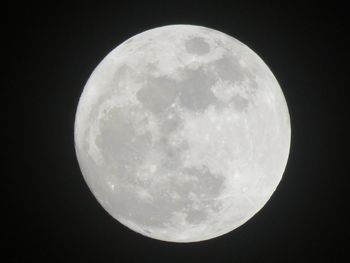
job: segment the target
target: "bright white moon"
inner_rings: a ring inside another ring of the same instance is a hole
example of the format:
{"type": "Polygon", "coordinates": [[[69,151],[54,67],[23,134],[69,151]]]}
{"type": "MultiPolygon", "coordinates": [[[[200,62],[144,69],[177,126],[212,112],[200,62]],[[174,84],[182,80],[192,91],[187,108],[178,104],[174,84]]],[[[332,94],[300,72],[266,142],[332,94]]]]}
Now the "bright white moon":
{"type": "Polygon", "coordinates": [[[76,152],[83,175],[89,187],[101,205],[116,219],[129,228],[147,237],[174,242],[191,242],[209,239],[222,235],[242,225],[261,209],[270,198],[280,181],[288,159],[291,133],[288,109],[281,89],[273,74],[259,56],[236,39],[218,31],[204,27],[188,25],[172,25],[152,29],[135,36],[120,45],[105,57],[93,72],[86,85],[80,99],[75,122],[75,136],[76,152]]]}

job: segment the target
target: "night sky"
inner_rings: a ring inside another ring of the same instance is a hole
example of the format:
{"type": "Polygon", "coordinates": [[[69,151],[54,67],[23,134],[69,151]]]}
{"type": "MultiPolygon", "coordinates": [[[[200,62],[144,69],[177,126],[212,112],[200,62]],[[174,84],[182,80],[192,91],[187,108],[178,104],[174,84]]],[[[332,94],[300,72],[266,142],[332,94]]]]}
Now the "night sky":
{"type": "Polygon", "coordinates": [[[6,18],[5,27],[7,48],[2,50],[10,63],[10,74],[4,74],[3,95],[5,120],[3,130],[7,135],[3,137],[5,165],[2,175],[3,203],[5,208],[2,238],[5,244],[2,262],[255,262],[338,262],[344,253],[350,230],[345,224],[349,186],[345,181],[349,175],[347,164],[349,155],[346,125],[349,121],[348,71],[349,67],[347,9],[333,1],[329,4],[297,4],[293,1],[283,1],[278,5],[254,3],[231,1],[224,2],[216,1],[166,1],[154,3],[145,0],[141,6],[135,1],[114,1],[114,5],[107,5],[99,1],[91,4],[87,1],[81,4],[13,5],[5,7],[6,18]],[[233,36],[253,49],[271,69],[281,86],[288,104],[291,119],[292,137],[290,156],[283,179],[271,199],[258,214],[241,227],[223,236],[203,242],[184,244],[163,242],[142,236],[128,229],[116,221],[99,205],[84,181],[75,156],[73,130],[76,107],[84,85],[95,67],[112,49],[130,37],[145,30],[169,24],[191,24],[209,27],[233,36]]]}

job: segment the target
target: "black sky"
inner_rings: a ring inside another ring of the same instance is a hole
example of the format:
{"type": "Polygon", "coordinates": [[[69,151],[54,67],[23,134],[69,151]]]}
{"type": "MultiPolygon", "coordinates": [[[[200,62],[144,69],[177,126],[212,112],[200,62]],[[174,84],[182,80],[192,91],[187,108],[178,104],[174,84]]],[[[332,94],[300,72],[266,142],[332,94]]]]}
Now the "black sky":
{"type": "Polygon", "coordinates": [[[349,69],[347,9],[334,1],[329,4],[298,4],[293,1],[281,1],[279,5],[258,2],[216,1],[165,1],[156,3],[127,1],[107,5],[99,1],[92,4],[86,2],[81,4],[13,5],[6,7],[6,43],[10,46],[2,51],[9,57],[10,75],[5,74],[4,103],[5,128],[4,149],[7,171],[3,173],[4,217],[5,262],[257,262],[301,262],[305,261],[338,262],[344,254],[349,233],[345,221],[349,188],[345,181],[350,174],[346,166],[349,154],[346,150],[349,145],[345,137],[347,131],[349,98],[347,94],[349,69]],[[281,85],[289,107],[292,129],[292,141],[289,161],[282,181],[268,204],[251,220],[231,233],[209,241],[189,244],[168,243],[146,238],[127,229],[106,213],[93,197],[83,179],[75,155],[73,137],[74,116],[80,94],[91,72],[106,54],[129,37],[148,29],[169,24],[192,24],[210,27],[234,36],[258,53],[272,70],[281,85]]]}

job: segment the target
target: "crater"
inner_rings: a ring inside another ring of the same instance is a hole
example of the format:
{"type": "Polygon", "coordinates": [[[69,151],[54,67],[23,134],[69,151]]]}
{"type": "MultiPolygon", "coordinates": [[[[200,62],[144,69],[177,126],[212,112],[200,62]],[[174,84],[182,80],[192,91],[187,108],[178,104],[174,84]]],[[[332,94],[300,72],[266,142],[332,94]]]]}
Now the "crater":
{"type": "Polygon", "coordinates": [[[188,40],[185,43],[185,45],[186,49],[189,53],[198,55],[202,55],[206,54],[210,51],[210,47],[209,45],[203,38],[199,37],[195,37],[188,40]]]}

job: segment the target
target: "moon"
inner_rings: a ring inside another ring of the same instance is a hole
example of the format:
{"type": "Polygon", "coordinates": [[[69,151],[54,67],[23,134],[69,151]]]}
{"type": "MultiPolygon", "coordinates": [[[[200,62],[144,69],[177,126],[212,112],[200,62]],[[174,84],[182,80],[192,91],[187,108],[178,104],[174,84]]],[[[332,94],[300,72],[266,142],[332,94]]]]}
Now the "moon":
{"type": "Polygon", "coordinates": [[[123,225],[147,237],[170,242],[195,242],[214,238],[232,231],[252,218],[268,201],[282,178],[288,159],[291,134],[290,120],[287,104],[282,91],[274,75],[260,57],[247,46],[231,36],[213,29],[191,25],[170,25],[152,29],[135,35],[112,50],[97,66],[88,80],[80,98],[75,119],[75,148],[79,164],[86,183],[98,201],[106,211],[123,225]]]}

